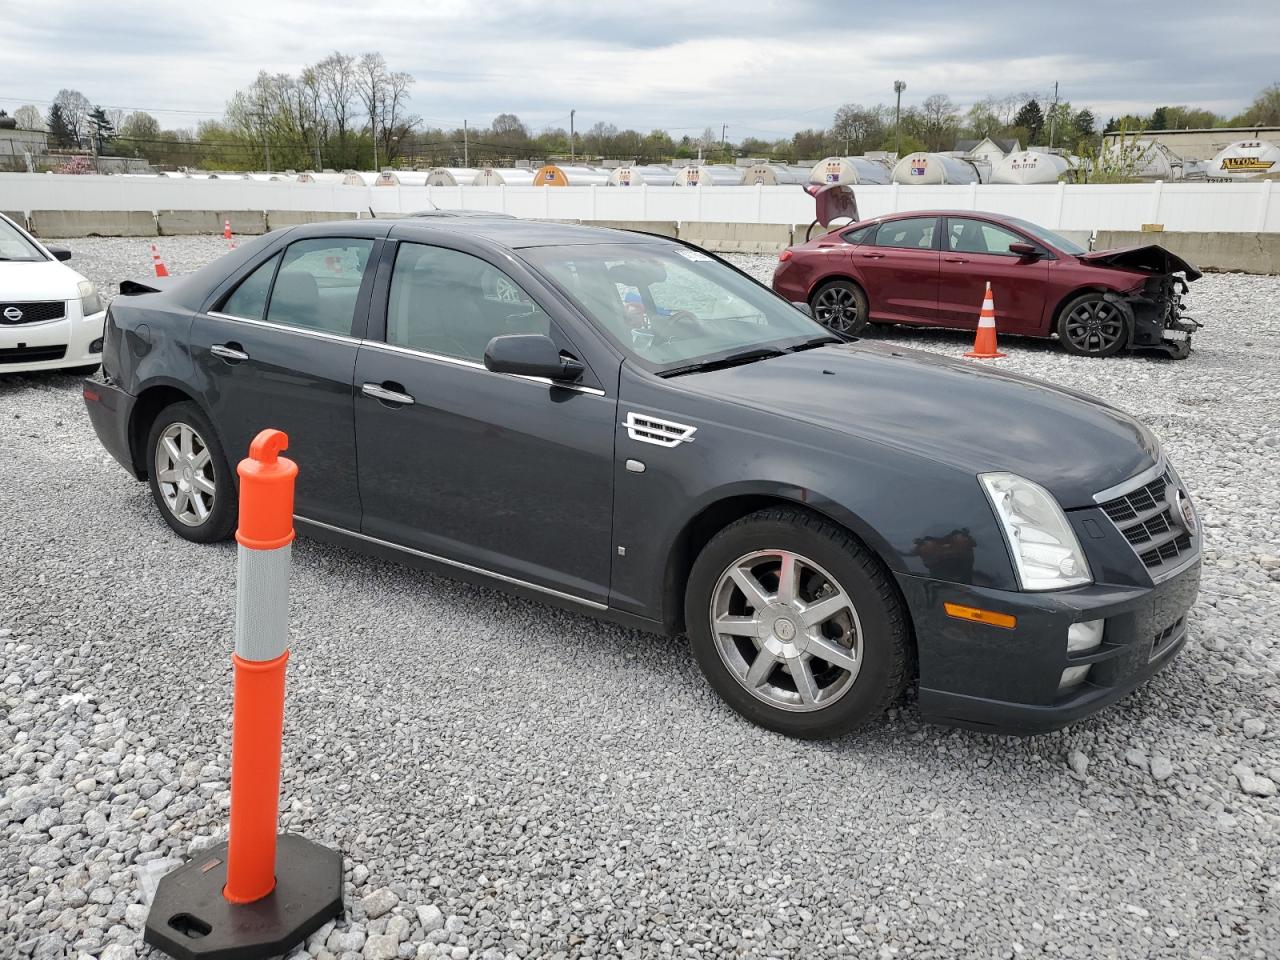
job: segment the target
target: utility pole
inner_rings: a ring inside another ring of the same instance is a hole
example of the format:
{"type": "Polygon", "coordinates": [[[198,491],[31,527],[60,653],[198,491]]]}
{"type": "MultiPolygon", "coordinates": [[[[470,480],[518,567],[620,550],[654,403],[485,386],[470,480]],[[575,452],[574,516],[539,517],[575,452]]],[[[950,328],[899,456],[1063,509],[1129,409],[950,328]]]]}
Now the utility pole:
{"type": "Polygon", "coordinates": [[[464,168],[469,166],[469,136],[467,120],[464,117],[464,168]]]}
{"type": "Polygon", "coordinates": [[[896,80],[893,85],[896,96],[895,119],[895,154],[900,156],[900,128],[901,96],[906,87],[905,81],[896,80]]]}
{"type": "Polygon", "coordinates": [[[724,153],[726,144],[726,140],[727,124],[722,124],[722,129],[721,148],[722,154],[724,153]]]}
{"type": "Polygon", "coordinates": [[[570,160],[572,165],[575,157],[575,131],[574,133],[576,109],[571,109],[570,116],[570,160]]]}
{"type": "Polygon", "coordinates": [[[1058,102],[1058,90],[1059,84],[1055,80],[1053,102],[1050,113],[1050,134],[1048,146],[1052,150],[1055,138],[1056,116],[1056,109],[1058,102]]]}

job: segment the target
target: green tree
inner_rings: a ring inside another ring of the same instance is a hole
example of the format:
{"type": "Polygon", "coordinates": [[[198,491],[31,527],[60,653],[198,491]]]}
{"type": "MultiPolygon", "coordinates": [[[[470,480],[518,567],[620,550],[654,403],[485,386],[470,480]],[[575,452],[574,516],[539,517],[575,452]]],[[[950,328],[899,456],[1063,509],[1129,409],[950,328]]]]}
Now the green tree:
{"type": "Polygon", "coordinates": [[[1250,106],[1241,114],[1230,121],[1233,126],[1280,126],[1280,82],[1274,82],[1259,92],[1250,106]]]}
{"type": "Polygon", "coordinates": [[[1073,124],[1078,134],[1084,137],[1089,137],[1094,134],[1096,122],[1094,115],[1087,107],[1077,112],[1073,118],[1073,124]]]}
{"type": "Polygon", "coordinates": [[[115,128],[102,106],[98,105],[93,107],[86,118],[91,131],[92,141],[95,153],[101,155],[104,151],[105,146],[113,139],[115,128]]]}
{"type": "Polygon", "coordinates": [[[51,145],[60,148],[69,148],[76,145],[74,133],[64,115],[61,105],[56,102],[50,108],[47,121],[48,138],[51,145]]]}
{"type": "Polygon", "coordinates": [[[1044,117],[1043,112],[1036,98],[1031,98],[1021,108],[1013,120],[1013,124],[1027,130],[1029,140],[1034,141],[1038,140],[1044,127],[1044,117]]]}

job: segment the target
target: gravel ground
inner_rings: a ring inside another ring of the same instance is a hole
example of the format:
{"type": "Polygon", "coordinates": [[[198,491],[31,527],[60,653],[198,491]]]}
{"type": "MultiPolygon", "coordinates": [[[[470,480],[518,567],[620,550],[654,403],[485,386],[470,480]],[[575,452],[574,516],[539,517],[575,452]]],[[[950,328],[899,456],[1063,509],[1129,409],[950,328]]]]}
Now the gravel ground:
{"type": "MultiPolygon", "coordinates": [[[[1096,718],[1040,739],[1008,739],[923,726],[910,700],[858,736],[826,744],[798,743],[750,726],[717,701],[682,645],[304,540],[295,545],[292,648],[282,807],[282,825],[345,851],[348,909],[342,922],[311,937],[305,952],[314,958],[771,957],[1275,957],[1280,954],[1280,532],[1275,506],[1280,497],[1280,278],[1213,275],[1194,285],[1192,303],[1207,326],[1188,362],[1073,359],[1049,345],[1003,338],[1004,366],[1097,393],[1153,426],[1196,496],[1206,528],[1204,583],[1186,652],[1152,684],[1096,718]]],[[[0,957],[139,957],[147,891],[172,860],[225,835],[235,547],[195,547],[171,535],[148,498],[97,444],[70,376],[0,376],[0,485],[6,510],[0,561],[0,957]]],[[[149,269],[147,241],[73,240],[74,265],[101,284],[149,269]]],[[[171,270],[187,270],[224,249],[220,239],[161,240],[171,270]]],[[[954,355],[969,347],[963,334],[893,332],[893,342],[954,355]]],[[[740,257],[745,267],[766,278],[773,258],[740,257]]]]}

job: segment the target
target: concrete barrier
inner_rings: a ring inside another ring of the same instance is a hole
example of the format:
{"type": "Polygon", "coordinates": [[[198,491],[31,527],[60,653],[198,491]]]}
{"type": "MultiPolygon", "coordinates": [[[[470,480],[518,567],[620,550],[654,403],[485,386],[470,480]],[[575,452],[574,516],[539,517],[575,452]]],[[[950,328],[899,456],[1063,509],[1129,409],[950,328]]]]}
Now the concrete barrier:
{"type": "Polygon", "coordinates": [[[133,237],[156,236],[157,232],[155,216],[149,211],[96,211],[32,210],[30,222],[32,232],[38,236],[48,238],[71,238],[97,236],[110,237],[133,237]]]}
{"type": "Polygon", "coordinates": [[[713,222],[682,222],[679,227],[678,238],[717,252],[744,253],[779,253],[792,243],[792,227],[786,224],[717,223],[713,222]]]}
{"type": "Polygon", "coordinates": [[[603,220],[584,220],[580,222],[585,225],[625,230],[637,231],[676,239],[679,235],[679,225],[673,221],[625,221],[603,220]]]}
{"type": "Polygon", "coordinates": [[[262,211],[244,211],[163,210],[158,213],[159,234],[165,236],[190,235],[219,235],[223,233],[224,220],[230,220],[233,233],[237,235],[259,235],[266,232],[266,214],[262,211]]]}
{"type": "Polygon", "coordinates": [[[0,211],[0,214],[8,217],[20,226],[25,228],[28,226],[25,212],[21,211],[0,211]]]}
{"type": "Polygon", "coordinates": [[[1163,246],[1202,270],[1271,275],[1280,274],[1280,234],[1270,233],[1156,232],[1124,231],[1098,231],[1094,246],[1096,250],[1151,244],[1163,246]]]}
{"type": "MultiPolygon", "coordinates": [[[[265,213],[267,231],[284,228],[321,222],[354,220],[358,218],[356,213],[350,212],[323,211],[283,210],[272,210],[265,213]]],[[[233,231],[236,225],[233,219],[233,231]]]]}

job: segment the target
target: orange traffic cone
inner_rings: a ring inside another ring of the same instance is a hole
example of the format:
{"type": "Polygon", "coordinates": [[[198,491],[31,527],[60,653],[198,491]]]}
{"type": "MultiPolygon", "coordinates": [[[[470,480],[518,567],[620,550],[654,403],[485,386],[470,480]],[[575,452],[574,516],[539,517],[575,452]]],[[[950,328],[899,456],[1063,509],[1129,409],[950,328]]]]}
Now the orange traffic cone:
{"type": "Polygon", "coordinates": [[[229,217],[224,220],[224,240],[228,241],[232,240],[232,232],[229,217]]]}
{"type": "Polygon", "coordinates": [[[991,283],[987,281],[984,300],[981,311],[973,349],[963,356],[973,358],[999,358],[1007,356],[997,350],[997,339],[994,304],[991,283]]]}
{"type": "Polygon", "coordinates": [[[154,271],[156,277],[161,278],[168,277],[169,273],[159,253],[155,244],[151,244],[151,248],[154,271]]]}

